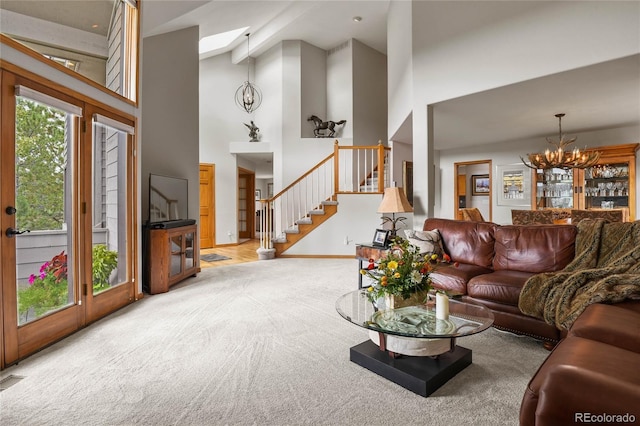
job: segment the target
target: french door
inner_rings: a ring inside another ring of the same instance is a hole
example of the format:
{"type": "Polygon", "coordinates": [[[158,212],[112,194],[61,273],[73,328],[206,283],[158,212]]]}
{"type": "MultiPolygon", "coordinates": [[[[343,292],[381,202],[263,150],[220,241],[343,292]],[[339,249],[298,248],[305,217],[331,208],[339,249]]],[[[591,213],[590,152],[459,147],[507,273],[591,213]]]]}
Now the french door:
{"type": "Polygon", "coordinates": [[[133,300],[135,296],[134,278],[133,197],[133,122],[55,89],[7,71],[1,71],[2,98],[1,109],[2,135],[0,155],[0,189],[2,197],[0,216],[0,252],[2,268],[0,304],[2,308],[2,346],[1,367],[15,362],[133,300]]]}

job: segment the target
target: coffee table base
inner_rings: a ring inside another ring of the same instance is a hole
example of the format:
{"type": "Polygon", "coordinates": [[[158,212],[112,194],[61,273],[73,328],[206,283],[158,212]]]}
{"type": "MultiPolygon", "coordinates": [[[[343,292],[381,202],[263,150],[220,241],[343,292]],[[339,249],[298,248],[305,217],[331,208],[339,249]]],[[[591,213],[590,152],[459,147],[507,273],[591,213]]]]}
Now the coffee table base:
{"type": "Polygon", "coordinates": [[[377,345],[369,340],[350,348],[350,360],[355,363],[423,397],[427,397],[465,368],[472,363],[472,350],[455,345],[454,350],[440,355],[434,358],[430,357],[421,357],[405,356],[398,358],[392,358],[386,351],[381,351],[377,345]]]}

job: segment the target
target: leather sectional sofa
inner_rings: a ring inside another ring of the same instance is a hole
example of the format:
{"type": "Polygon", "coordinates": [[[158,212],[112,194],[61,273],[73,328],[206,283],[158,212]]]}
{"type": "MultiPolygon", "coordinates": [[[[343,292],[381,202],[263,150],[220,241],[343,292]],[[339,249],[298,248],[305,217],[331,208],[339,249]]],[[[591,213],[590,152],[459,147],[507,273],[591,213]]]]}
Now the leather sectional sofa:
{"type": "Polygon", "coordinates": [[[423,230],[428,231],[437,229],[441,235],[444,251],[458,264],[457,268],[451,265],[438,268],[431,276],[434,287],[453,293],[460,294],[463,301],[483,305],[491,310],[495,316],[494,327],[519,334],[528,335],[545,342],[549,349],[561,339],[561,331],[539,319],[523,314],[518,307],[520,291],[528,278],[538,273],[560,271],[574,258],[577,229],[574,225],[499,225],[488,222],[477,222],[430,218],[424,222],[423,230]]]}
{"type": "Polygon", "coordinates": [[[528,278],[540,272],[551,272],[563,269],[575,257],[575,244],[578,228],[574,225],[500,225],[484,222],[472,222],[432,218],[425,221],[423,231],[439,230],[444,250],[459,266],[447,266],[436,270],[431,276],[435,287],[462,294],[462,301],[486,306],[494,312],[496,328],[527,335],[543,340],[548,348],[558,343],[530,381],[524,393],[520,411],[520,426],[537,426],[593,423],[600,424],[635,424],[640,421],[640,320],[640,301],[636,300],[612,304],[596,303],[588,306],[577,318],[568,331],[559,329],[539,319],[525,315],[518,308],[519,294],[528,278]]]}

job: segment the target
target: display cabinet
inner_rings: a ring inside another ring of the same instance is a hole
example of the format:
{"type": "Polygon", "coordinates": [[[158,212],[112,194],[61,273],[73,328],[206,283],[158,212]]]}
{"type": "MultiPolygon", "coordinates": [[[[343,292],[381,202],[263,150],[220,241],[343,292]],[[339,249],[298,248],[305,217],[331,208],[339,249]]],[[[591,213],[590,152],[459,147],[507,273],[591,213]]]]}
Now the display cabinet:
{"type": "Polygon", "coordinates": [[[198,272],[198,255],[197,224],[167,229],[149,229],[149,274],[148,293],[153,294],[167,292],[170,286],[198,272]]]}
{"type": "Polygon", "coordinates": [[[568,170],[560,169],[538,170],[534,171],[532,202],[534,209],[556,208],[573,209],[624,209],[627,220],[635,220],[635,176],[636,152],[640,144],[632,144],[609,146],[593,148],[601,153],[598,163],[592,167],[584,169],[576,169],[568,170]]]}

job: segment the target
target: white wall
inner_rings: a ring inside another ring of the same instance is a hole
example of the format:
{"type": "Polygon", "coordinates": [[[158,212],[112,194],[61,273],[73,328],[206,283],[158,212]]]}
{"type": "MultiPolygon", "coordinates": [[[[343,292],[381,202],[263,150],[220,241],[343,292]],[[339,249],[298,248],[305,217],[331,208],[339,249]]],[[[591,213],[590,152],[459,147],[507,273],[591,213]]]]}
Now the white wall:
{"type": "Polygon", "coordinates": [[[332,49],[328,52],[327,61],[327,117],[320,117],[325,121],[331,120],[334,121],[347,120],[344,125],[338,126],[339,130],[336,135],[338,138],[352,139],[354,135],[353,130],[353,122],[354,118],[353,113],[353,77],[352,44],[350,40],[332,49]]]}
{"type": "Polygon", "coordinates": [[[327,52],[310,44],[304,42],[300,42],[301,70],[301,114],[300,121],[302,138],[314,138],[314,127],[313,122],[306,121],[310,115],[315,115],[326,121],[327,114],[327,52]]]}
{"type": "MultiPolygon", "coordinates": [[[[532,151],[543,150],[547,144],[544,138],[513,141],[485,146],[471,147],[441,151],[439,160],[443,178],[438,190],[440,197],[441,207],[436,213],[437,217],[454,218],[456,204],[453,196],[454,174],[454,163],[490,158],[492,162],[494,179],[493,178],[492,217],[493,222],[503,224],[511,224],[511,208],[524,209],[531,208],[531,206],[502,206],[497,204],[497,195],[500,189],[496,171],[497,166],[521,163],[520,156],[532,151]]],[[[577,137],[577,146],[593,148],[603,146],[636,143],[640,142],[640,126],[631,126],[594,132],[570,134],[566,136],[577,137]]],[[[467,177],[477,173],[467,166],[466,171],[467,177]]],[[[636,188],[640,188],[640,174],[636,174],[636,188]]],[[[636,200],[636,211],[640,211],[640,200],[636,200]]],[[[636,168],[640,167],[640,159],[636,159],[636,168]]],[[[469,194],[471,182],[467,182],[469,194]]],[[[467,205],[472,208],[479,205],[467,205]]],[[[472,197],[476,199],[481,197],[472,197]]]]}
{"type": "MultiPolygon", "coordinates": [[[[432,131],[427,106],[438,102],[481,91],[627,56],[640,52],[638,16],[640,12],[640,2],[483,2],[461,1],[457,2],[411,2],[412,76],[405,76],[405,71],[395,67],[389,69],[390,92],[394,87],[404,88],[412,84],[414,172],[414,190],[418,201],[414,220],[419,224],[428,216],[441,214],[435,208],[434,187],[429,188],[436,176],[429,176],[437,156],[429,151],[429,135],[432,131]]],[[[406,5],[391,4],[393,22],[388,25],[390,45],[395,47],[407,30],[400,25],[399,19],[406,16],[406,5]]],[[[396,127],[407,114],[402,102],[390,99],[389,121],[396,127]]],[[[407,62],[403,53],[389,49],[389,64],[397,60],[407,62]]],[[[450,166],[442,158],[439,166],[443,171],[450,166]]],[[[482,157],[486,157],[486,148],[482,148],[482,157]]],[[[396,130],[390,126],[390,134],[396,130]]]]}
{"type": "Polygon", "coordinates": [[[353,66],[353,129],[354,145],[375,145],[381,140],[386,146],[387,134],[387,71],[386,56],[379,52],[352,38],[353,66]]]}
{"type": "Polygon", "coordinates": [[[412,2],[404,1],[391,1],[388,12],[387,23],[387,68],[388,76],[387,80],[388,114],[388,139],[392,139],[395,134],[412,111],[412,40],[412,2]]]}

